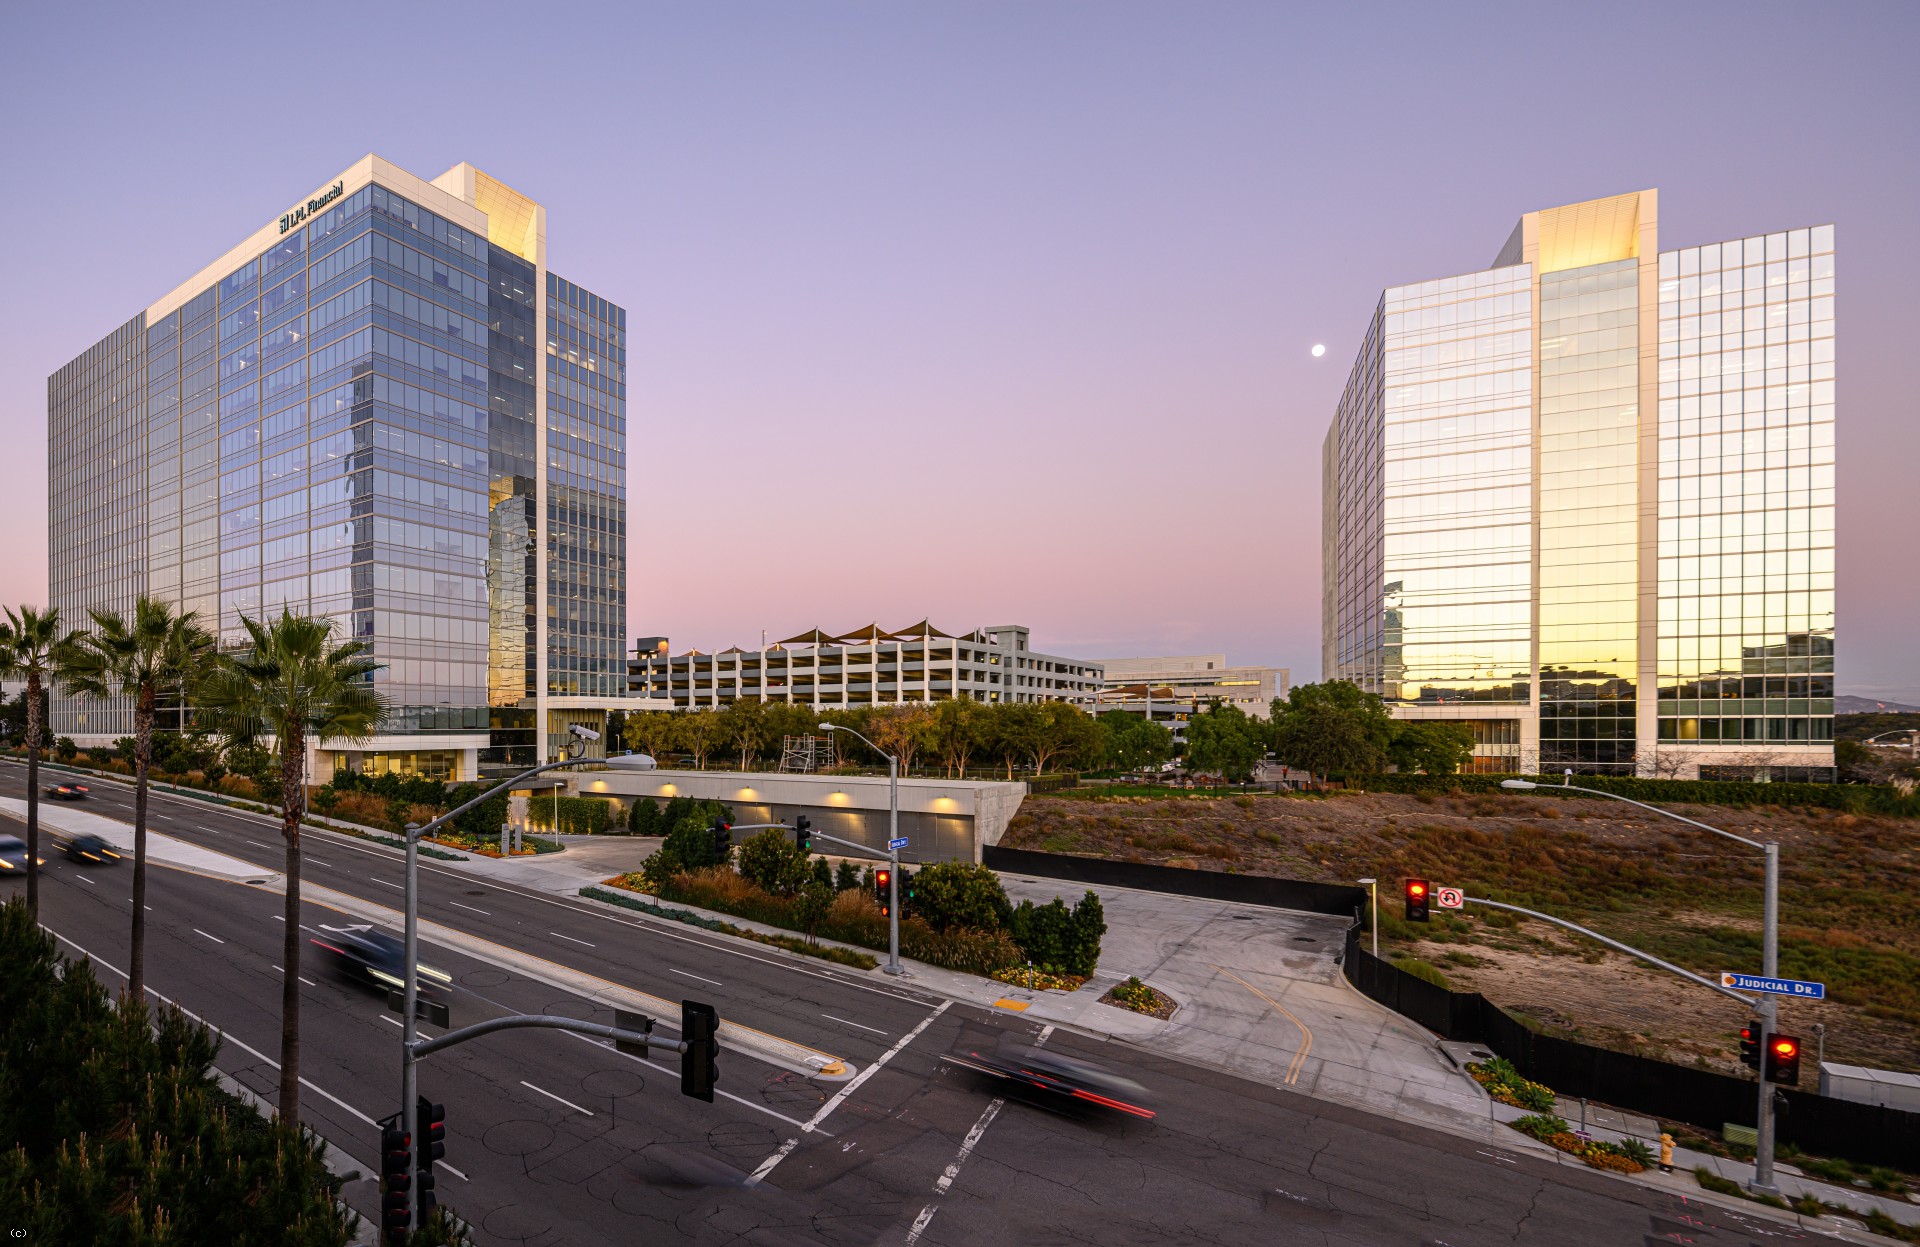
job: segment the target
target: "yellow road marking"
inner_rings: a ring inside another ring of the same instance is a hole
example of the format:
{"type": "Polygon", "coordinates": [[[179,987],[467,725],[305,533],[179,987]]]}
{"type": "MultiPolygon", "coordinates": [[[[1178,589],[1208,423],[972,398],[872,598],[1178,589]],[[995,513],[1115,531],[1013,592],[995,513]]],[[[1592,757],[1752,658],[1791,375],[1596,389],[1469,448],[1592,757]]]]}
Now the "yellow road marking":
{"type": "Polygon", "coordinates": [[[1310,1028],[1281,1004],[1231,971],[1219,966],[1212,966],[1216,971],[1231,978],[1294,1023],[1302,1033],[1304,1041],[1293,1057],[1284,1080],[1284,1084],[1295,1084],[1312,1047],[1313,1037],[1310,1028]]]}
{"type": "Polygon", "coordinates": [[[1018,1011],[1024,1011],[1028,1009],[1031,1002],[1002,998],[994,1002],[995,1007],[1018,1011]]]}

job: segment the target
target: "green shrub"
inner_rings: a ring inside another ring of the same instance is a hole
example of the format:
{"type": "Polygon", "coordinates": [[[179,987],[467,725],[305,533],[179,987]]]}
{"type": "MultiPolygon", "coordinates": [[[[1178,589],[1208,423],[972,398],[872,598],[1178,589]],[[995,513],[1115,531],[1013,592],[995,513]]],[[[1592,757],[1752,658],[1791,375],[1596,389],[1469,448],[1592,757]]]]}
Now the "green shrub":
{"type": "Polygon", "coordinates": [[[643,836],[661,836],[666,834],[662,810],[658,802],[649,797],[636,797],[629,812],[628,828],[633,834],[643,836]]]}
{"type": "Polygon", "coordinates": [[[850,861],[842,860],[839,865],[835,874],[833,886],[837,892],[843,892],[861,887],[860,872],[850,861]]]}
{"type": "Polygon", "coordinates": [[[673,876],[729,863],[732,858],[732,850],[718,845],[709,831],[714,822],[732,823],[731,809],[718,801],[696,801],[686,798],[673,798],[662,813],[661,825],[666,828],[663,844],[645,863],[643,871],[647,880],[657,893],[673,876]]]}
{"type": "Polygon", "coordinates": [[[773,896],[793,897],[814,874],[809,853],[790,840],[784,830],[769,828],[758,833],[738,847],[735,856],[736,868],[742,876],[773,896]]]}
{"type": "MultiPolygon", "coordinates": [[[[1899,817],[1920,817],[1920,792],[1905,794],[1888,785],[1652,779],[1624,776],[1575,775],[1575,784],[1636,800],[1658,803],[1686,803],[1734,806],[1769,805],[1831,808],[1858,814],[1881,814],[1899,817]]],[[[1492,774],[1468,775],[1426,775],[1393,773],[1350,776],[1348,785],[1371,792],[1414,794],[1425,793],[1500,794],[1502,781],[1515,776],[1492,774]]],[[[1554,796],[1563,776],[1530,777],[1540,786],[1524,794],[1531,796],[1554,796]]],[[[1583,795],[1569,792],[1568,797],[1578,799],[1583,795]]]]}
{"type": "Polygon", "coordinates": [[[19,1240],[34,1243],[278,1243],[306,1247],[344,1247],[357,1232],[359,1219],[336,1203],[340,1182],[324,1167],[324,1144],[310,1129],[266,1120],[220,1091],[211,1072],[220,1037],[169,1006],[153,1014],[131,999],[115,1004],[87,961],[64,962],[16,898],[0,914],[0,1070],[0,1134],[8,1143],[0,1158],[0,1222],[19,1240]]]}
{"type": "MultiPolygon", "coordinates": [[[[457,832],[481,840],[498,837],[500,827],[508,820],[509,798],[504,792],[465,812],[454,819],[452,825],[457,832]]],[[[445,788],[437,803],[453,808],[472,800],[486,790],[491,784],[470,783],[445,788]]]]}
{"type": "Polygon", "coordinates": [[[1570,1128],[1567,1122],[1555,1115],[1543,1113],[1520,1118],[1510,1123],[1513,1128],[1534,1138],[1544,1140],[1553,1135],[1569,1133],[1570,1128]]]}
{"type": "MultiPolygon", "coordinates": [[[[600,834],[606,831],[611,820],[612,806],[607,799],[596,797],[536,797],[528,801],[528,822],[530,826],[545,829],[553,829],[557,805],[559,823],[558,832],[562,834],[600,834]]],[[[493,828],[496,835],[499,827],[496,821],[493,828]]]]}
{"type": "Polygon", "coordinates": [[[945,862],[928,866],[914,872],[914,912],[938,932],[957,926],[991,930],[1005,927],[1013,911],[997,876],[984,866],[961,862],[945,862]]]}
{"type": "Polygon", "coordinates": [[[1414,977],[1444,989],[1451,990],[1448,979],[1439,968],[1424,960],[1408,956],[1396,958],[1393,963],[1396,967],[1414,977]]]}

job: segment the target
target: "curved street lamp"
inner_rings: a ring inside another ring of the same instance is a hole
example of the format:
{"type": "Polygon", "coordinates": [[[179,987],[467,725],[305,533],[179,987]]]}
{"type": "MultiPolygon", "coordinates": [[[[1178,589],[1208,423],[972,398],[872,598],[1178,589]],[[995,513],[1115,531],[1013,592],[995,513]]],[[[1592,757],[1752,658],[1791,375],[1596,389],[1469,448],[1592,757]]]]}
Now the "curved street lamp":
{"type": "MultiPolygon", "coordinates": [[[[1760,842],[1616,793],[1572,785],[1570,770],[1563,785],[1542,785],[1523,779],[1505,779],[1500,786],[1512,790],[1572,791],[1619,801],[1763,851],[1766,858],[1763,909],[1763,976],[1777,978],[1779,853],[1776,841],[1760,842]]],[[[1764,1058],[1760,1069],[1755,1174],[1751,1186],[1762,1193],[1778,1193],[1773,1178],[1774,1121],[1771,1084],[1767,1082],[1764,1058]]],[[[1777,1006],[1773,994],[1763,992],[1760,1006],[1761,1020],[1760,1051],[1764,1054],[1775,1031],[1777,1006]]]]}
{"type": "Polygon", "coordinates": [[[894,846],[898,839],[898,759],[853,728],[822,721],[817,726],[826,733],[845,732],[860,740],[887,759],[889,770],[889,819],[888,852],[890,869],[888,877],[889,903],[889,959],[884,969],[886,973],[897,976],[905,973],[899,962],[899,865],[898,850],[894,846]]]}

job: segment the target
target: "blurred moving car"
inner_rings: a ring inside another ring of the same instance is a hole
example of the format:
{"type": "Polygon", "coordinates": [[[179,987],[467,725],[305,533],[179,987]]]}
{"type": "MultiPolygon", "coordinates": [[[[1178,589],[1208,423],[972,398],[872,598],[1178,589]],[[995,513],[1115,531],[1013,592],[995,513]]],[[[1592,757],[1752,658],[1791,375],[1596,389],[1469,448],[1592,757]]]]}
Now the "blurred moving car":
{"type": "MultiPolygon", "coordinates": [[[[398,938],[364,923],[343,927],[320,926],[320,934],[309,941],[324,952],[326,960],[340,977],[373,986],[384,994],[389,988],[403,988],[404,943],[398,938]]],[[[422,999],[445,1001],[451,992],[451,975],[422,963],[419,967],[417,992],[422,999]]]]}
{"type": "Polygon", "coordinates": [[[113,845],[100,836],[89,834],[82,834],[60,840],[60,847],[65,857],[73,861],[97,864],[111,864],[120,860],[122,855],[113,845]]]}
{"type": "Polygon", "coordinates": [[[1155,1118],[1155,1110],[1147,1106],[1148,1092],[1144,1086],[1094,1063],[1041,1048],[1005,1040],[989,1051],[972,1050],[951,1054],[948,1059],[973,1070],[1033,1091],[1080,1103],[1099,1106],[1146,1119],[1155,1118]]]}
{"type": "MultiPolygon", "coordinates": [[[[25,843],[18,837],[7,835],[0,835],[0,877],[16,873],[25,873],[27,862],[27,851],[25,843]]],[[[36,859],[37,865],[45,865],[45,858],[36,859]]]]}
{"type": "Polygon", "coordinates": [[[61,782],[49,786],[46,790],[48,796],[56,799],[67,800],[78,800],[87,798],[90,790],[83,784],[75,782],[61,782]]]}

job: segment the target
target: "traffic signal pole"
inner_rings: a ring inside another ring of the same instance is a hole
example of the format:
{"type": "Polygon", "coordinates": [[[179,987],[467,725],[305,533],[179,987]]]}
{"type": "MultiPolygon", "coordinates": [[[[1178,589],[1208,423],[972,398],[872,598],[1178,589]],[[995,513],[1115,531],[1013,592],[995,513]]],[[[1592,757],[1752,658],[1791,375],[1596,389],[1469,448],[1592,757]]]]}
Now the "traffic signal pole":
{"type": "MultiPolygon", "coordinates": [[[[826,732],[845,732],[856,737],[887,759],[889,768],[889,846],[887,854],[890,866],[888,907],[889,913],[889,960],[883,968],[888,975],[902,976],[906,973],[899,960],[898,850],[893,847],[898,838],[898,758],[881,748],[854,728],[822,721],[818,726],[826,732]]],[[[872,852],[868,847],[815,832],[816,838],[823,838],[872,852]]]]}

